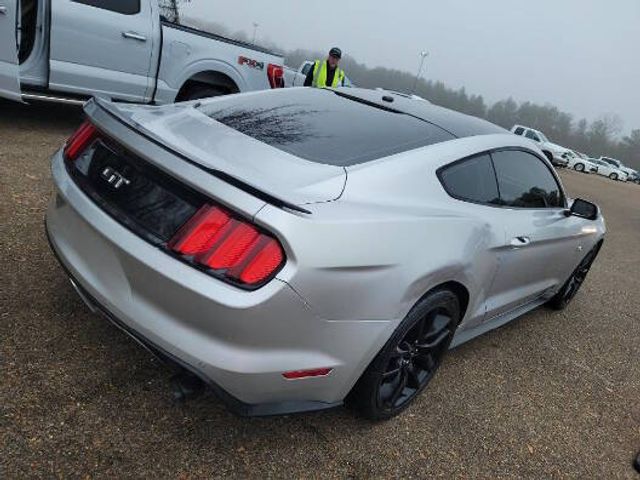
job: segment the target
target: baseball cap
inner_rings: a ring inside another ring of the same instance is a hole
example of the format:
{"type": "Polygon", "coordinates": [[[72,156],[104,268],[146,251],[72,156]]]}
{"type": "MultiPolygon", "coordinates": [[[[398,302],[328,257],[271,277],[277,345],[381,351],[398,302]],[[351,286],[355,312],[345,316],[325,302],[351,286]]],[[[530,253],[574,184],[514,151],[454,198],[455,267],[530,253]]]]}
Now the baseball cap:
{"type": "Polygon", "coordinates": [[[334,47],[329,51],[329,55],[332,56],[339,58],[341,58],[342,54],[341,50],[339,48],[335,47],[334,47]]]}

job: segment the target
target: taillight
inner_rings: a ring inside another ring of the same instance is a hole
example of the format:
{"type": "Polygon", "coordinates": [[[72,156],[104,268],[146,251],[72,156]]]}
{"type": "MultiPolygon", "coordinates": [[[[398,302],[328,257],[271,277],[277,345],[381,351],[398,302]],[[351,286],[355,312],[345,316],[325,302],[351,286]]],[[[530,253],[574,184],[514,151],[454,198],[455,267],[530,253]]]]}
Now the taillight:
{"type": "Polygon", "coordinates": [[[66,158],[73,161],[90,145],[97,136],[97,130],[89,121],[85,121],[68,140],[64,147],[63,153],[66,158]]]}
{"type": "Polygon", "coordinates": [[[200,209],[175,235],[168,243],[168,247],[188,262],[196,264],[233,283],[254,287],[258,286],[273,275],[284,264],[284,256],[281,246],[274,238],[258,229],[255,225],[234,216],[223,208],[207,204],[200,209]]]}
{"type": "Polygon", "coordinates": [[[284,88],[284,69],[281,65],[269,64],[267,69],[267,73],[270,85],[272,89],[279,88],[284,88]]]}

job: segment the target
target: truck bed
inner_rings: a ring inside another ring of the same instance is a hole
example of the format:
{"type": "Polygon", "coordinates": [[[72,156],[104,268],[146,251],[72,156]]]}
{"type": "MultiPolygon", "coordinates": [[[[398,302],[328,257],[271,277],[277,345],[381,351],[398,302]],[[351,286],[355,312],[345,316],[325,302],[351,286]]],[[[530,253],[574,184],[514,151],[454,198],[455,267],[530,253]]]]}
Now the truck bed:
{"type": "Polygon", "coordinates": [[[195,28],[171,22],[163,19],[161,22],[162,26],[174,28],[193,34],[202,36],[237,46],[249,49],[266,54],[281,57],[281,54],[260,46],[247,42],[236,40],[212,33],[203,31],[195,28]]]}

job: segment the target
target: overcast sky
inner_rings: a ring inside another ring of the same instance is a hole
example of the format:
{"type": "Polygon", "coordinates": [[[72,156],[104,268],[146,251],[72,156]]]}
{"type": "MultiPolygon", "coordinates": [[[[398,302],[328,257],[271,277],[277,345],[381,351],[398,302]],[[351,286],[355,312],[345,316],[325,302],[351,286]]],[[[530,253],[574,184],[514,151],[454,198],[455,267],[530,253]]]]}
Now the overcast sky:
{"type": "Polygon", "coordinates": [[[370,67],[380,65],[415,72],[417,68],[421,49],[430,51],[425,74],[430,79],[441,80],[451,87],[465,86],[469,93],[481,94],[490,102],[509,97],[541,103],[549,102],[574,115],[575,120],[584,117],[591,120],[602,114],[617,113],[622,117],[625,132],[640,127],[640,0],[544,0],[530,1],[506,0],[396,0],[392,2],[367,0],[347,0],[340,2],[311,2],[299,0],[258,1],[254,0],[193,0],[184,12],[223,24],[233,31],[243,30],[251,35],[254,21],[259,23],[258,40],[266,38],[287,49],[303,48],[327,50],[334,45],[370,67]]]}

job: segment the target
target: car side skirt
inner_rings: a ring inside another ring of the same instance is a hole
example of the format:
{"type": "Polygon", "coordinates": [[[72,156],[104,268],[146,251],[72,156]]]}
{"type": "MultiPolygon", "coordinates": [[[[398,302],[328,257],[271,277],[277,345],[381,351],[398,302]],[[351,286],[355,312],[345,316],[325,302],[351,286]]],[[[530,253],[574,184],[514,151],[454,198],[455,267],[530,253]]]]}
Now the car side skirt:
{"type": "Polygon", "coordinates": [[[548,296],[537,297],[537,298],[515,309],[502,314],[482,323],[471,329],[459,331],[454,337],[450,349],[452,349],[488,332],[498,328],[510,322],[547,302],[548,296]]]}

